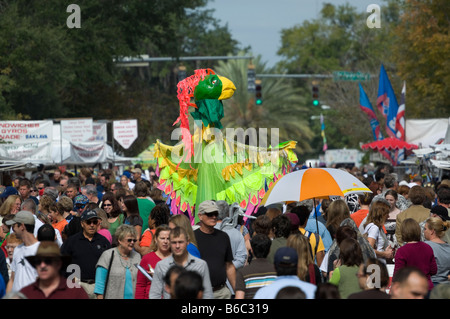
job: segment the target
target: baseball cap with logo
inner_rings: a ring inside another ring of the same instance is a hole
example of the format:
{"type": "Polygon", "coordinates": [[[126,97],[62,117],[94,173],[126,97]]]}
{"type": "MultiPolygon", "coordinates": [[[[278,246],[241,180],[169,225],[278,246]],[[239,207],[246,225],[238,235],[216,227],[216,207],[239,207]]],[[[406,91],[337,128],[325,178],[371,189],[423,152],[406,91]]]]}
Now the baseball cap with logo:
{"type": "Polygon", "coordinates": [[[5,221],[6,225],[10,226],[17,223],[19,224],[34,225],[35,225],[35,220],[34,216],[31,212],[27,211],[20,211],[16,214],[12,220],[5,221]]]}
{"type": "Polygon", "coordinates": [[[95,218],[96,219],[98,219],[98,217],[97,213],[93,210],[86,210],[88,211],[84,211],[81,216],[81,221],[84,221],[95,218]]]}

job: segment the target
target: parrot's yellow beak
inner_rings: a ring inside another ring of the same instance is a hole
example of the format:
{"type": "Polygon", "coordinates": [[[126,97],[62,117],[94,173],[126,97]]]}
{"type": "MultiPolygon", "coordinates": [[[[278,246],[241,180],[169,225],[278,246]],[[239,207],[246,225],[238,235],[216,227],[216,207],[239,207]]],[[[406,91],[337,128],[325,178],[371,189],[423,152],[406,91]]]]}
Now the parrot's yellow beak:
{"type": "Polygon", "coordinates": [[[218,76],[222,83],[222,92],[218,99],[219,100],[223,100],[228,99],[232,97],[236,88],[232,81],[222,76],[218,76]]]}

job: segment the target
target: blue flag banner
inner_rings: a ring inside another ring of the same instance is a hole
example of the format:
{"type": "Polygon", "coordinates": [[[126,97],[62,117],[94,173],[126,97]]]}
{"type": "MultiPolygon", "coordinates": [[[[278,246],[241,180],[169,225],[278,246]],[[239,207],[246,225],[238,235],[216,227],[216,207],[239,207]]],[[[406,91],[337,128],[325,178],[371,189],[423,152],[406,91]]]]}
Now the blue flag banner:
{"type": "Polygon", "coordinates": [[[377,140],[381,140],[384,138],[381,132],[379,123],[376,116],[375,112],[363,88],[361,84],[359,82],[359,86],[360,96],[359,101],[361,110],[366,113],[369,119],[372,130],[373,136],[375,141],[377,140]]]}
{"type": "MultiPolygon", "coordinates": [[[[378,121],[374,110],[361,84],[359,82],[360,96],[360,102],[359,100],[361,110],[366,113],[369,119],[372,130],[373,136],[375,141],[379,141],[384,139],[383,135],[381,131],[379,122],[378,121]]],[[[380,153],[394,165],[394,160],[391,155],[387,150],[379,150],[380,153]]]]}
{"type": "Polygon", "coordinates": [[[377,101],[377,106],[380,111],[386,119],[386,128],[387,134],[391,137],[396,137],[396,118],[399,106],[393,89],[387,74],[385,70],[383,65],[381,65],[380,71],[378,92],[377,101]]]}

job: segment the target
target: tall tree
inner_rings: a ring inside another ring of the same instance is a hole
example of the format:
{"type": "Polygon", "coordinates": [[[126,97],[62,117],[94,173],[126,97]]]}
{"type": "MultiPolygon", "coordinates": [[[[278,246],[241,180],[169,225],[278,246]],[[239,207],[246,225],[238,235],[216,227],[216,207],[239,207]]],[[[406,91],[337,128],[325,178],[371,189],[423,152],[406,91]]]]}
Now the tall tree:
{"type": "MultiPolygon", "coordinates": [[[[236,42],[232,39],[227,27],[220,27],[210,13],[200,10],[208,0],[154,0],[150,1],[130,0],[99,1],[95,0],[82,0],[75,2],[80,6],[81,28],[68,28],[66,22],[71,13],[66,12],[68,4],[57,0],[40,1],[20,0],[0,1],[0,110],[3,120],[20,114],[31,119],[70,117],[91,117],[95,119],[115,119],[138,118],[140,136],[131,149],[125,151],[126,155],[135,155],[155,138],[162,138],[162,123],[169,123],[169,128],[176,117],[176,111],[172,118],[168,105],[177,110],[176,91],[177,76],[174,70],[178,62],[151,64],[148,68],[126,69],[117,67],[115,61],[118,57],[145,54],[152,56],[215,55],[220,51],[224,56],[236,49],[236,42]]],[[[188,66],[194,70],[195,63],[188,66]]]]}
{"type": "Polygon", "coordinates": [[[395,39],[392,35],[392,30],[398,20],[399,5],[391,1],[381,8],[382,16],[382,29],[369,29],[366,22],[369,13],[359,12],[353,7],[347,4],[336,6],[328,3],[323,6],[319,18],[304,22],[300,25],[289,28],[282,31],[282,45],[278,52],[284,58],[278,65],[281,72],[291,73],[324,74],[330,78],[317,78],[297,80],[297,84],[301,89],[307,102],[311,106],[308,110],[308,115],[313,118],[310,123],[311,127],[316,135],[312,143],[313,151],[310,156],[320,154],[322,147],[318,115],[323,111],[325,119],[328,148],[359,148],[359,142],[371,139],[369,123],[359,108],[358,82],[334,81],[332,75],[334,71],[343,71],[369,73],[376,76],[364,84],[372,101],[376,101],[377,75],[382,62],[387,66],[388,72],[395,68],[392,63],[392,47],[395,39]],[[327,110],[312,107],[311,94],[312,80],[319,83],[320,103],[331,107],[327,110]]]}
{"type": "Polygon", "coordinates": [[[398,41],[394,49],[396,63],[399,76],[406,81],[407,93],[406,116],[410,118],[424,118],[441,117],[449,114],[450,91],[447,86],[450,81],[450,65],[449,61],[450,43],[450,3],[445,0],[422,1],[414,0],[406,0],[400,24],[396,30],[398,41]]]}

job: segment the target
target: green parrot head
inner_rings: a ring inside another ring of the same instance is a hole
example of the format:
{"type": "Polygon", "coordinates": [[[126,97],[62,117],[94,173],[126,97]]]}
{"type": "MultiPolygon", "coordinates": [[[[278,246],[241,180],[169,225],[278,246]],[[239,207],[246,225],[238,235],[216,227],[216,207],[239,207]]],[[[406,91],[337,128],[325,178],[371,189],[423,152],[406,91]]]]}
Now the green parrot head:
{"type": "Polygon", "coordinates": [[[227,99],[232,97],[236,88],[234,84],[228,79],[224,77],[213,74],[208,74],[203,80],[199,82],[194,91],[194,98],[196,101],[208,99],[213,99],[222,100],[227,99]]]}

